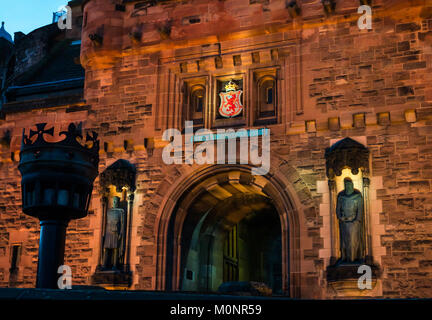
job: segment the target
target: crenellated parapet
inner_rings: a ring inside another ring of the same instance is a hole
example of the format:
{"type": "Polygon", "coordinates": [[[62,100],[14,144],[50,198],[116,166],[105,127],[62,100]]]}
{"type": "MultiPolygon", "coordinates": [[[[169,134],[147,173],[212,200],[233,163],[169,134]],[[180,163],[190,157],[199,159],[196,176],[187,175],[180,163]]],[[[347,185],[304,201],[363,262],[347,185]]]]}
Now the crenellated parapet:
{"type": "Polygon", "coordinates": [[[300,30],[319,30],[323,32],[327,27],[347,23],[355,28],[361,15],[358,11],[360,6],[367,5],[373,10],[373,19],[378,23],[386,17],[395,20],[411,19],[420,16],[423,2],[414,3],[407,7],[402,1],[377,0],[316,0],[312,1],[292,0],[246,0],[200,1],[196,0],[178,1],[174,0],[156,1],[122,1],[88,0],[84,5],[82,60],[83,65],[92,65],[96,68],[108,67],[123,56],[148,53],[160,51],[255,37],[264,37],[279,33],[286,38],[300,30]]]}

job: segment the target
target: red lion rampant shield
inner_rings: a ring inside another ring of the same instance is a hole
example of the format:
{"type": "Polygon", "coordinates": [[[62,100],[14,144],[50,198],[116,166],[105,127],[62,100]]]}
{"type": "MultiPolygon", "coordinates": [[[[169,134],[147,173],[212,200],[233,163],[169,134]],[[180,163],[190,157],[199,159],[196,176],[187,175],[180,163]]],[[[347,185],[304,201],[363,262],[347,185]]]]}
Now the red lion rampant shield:
{"type": "Polygon", "coordinates": [[[221,116],[228,118],[234,117],[238,115],[242,112],[243,106],[241,102],[241,98],[242,92],[241,90],[236,91],[221,92],[219,95],[220,95],[221,103],[219,108],[219,112],[221,116]]]}

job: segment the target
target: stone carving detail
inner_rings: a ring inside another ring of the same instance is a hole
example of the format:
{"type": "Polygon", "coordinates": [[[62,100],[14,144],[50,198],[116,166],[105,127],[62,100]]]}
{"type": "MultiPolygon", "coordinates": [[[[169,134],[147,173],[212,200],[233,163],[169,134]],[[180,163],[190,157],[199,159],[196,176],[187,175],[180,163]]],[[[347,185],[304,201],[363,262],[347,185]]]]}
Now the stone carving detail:
{"type": "Polygon", "coordinates": [[[331,147],[326,149],[325,155],[326,161],[326,171],[327,177],[331,179],[335,177],[335,175],[340,176],[344,168],[350,168],[352,173],[356,176],[361,168],[363,173],[367,175],[369,171],[369,150],[361,144],[350,138],[346,138],[336,143],[331,147]]]}
{"type": "Polygon", "coordinates": [[[136,188],[135,184],[136,168],[129,162],[125,160],[120,159],[107,168],[100,176],[100,180],[101,192],[106,195],[107,188],[111,185],[115,186],[117,192],[121,192],[123,187],[129,188],[130,192],[134,192],[136,188]]]}

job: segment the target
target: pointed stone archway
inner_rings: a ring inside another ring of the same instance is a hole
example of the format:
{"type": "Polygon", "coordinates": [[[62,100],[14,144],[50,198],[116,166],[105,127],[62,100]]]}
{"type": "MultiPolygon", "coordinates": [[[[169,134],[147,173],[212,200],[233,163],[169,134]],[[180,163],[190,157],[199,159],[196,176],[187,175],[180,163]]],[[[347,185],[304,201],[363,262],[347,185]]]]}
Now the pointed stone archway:
{"type": "MultiPolygon", "coordinates": [[[[157,266],[156,289],[160,290],[214,292],[224,279],[222,254],[224,239],[227,233],[241,223],[245,229],[245,224],[250,225],[264,223],[273,231],[277,225],[276,237],[270,237],[266,240],[269,245],[262,248],[261,252],[265,255],[269,250],[273,253],[261,259],[267,261],[271,260],[275,271],[270,278],[257,276],[270,270],[271,266],[263,269],[248,268],[249,277],[243,276],[243,280],[261,280],[268,283],[276,292],[293,297],[300,297],[300,257],[299,214],[300,202],[296,198],[294,190],[288,185],[286,177],[280,172],[263,176],[252,176],[249,166],[235,165],[226,166],[210,166],[195,171],[172,185],[161,205],[157,223],[157,266]],[[192,279],[198,279],[194,286],[187,282],[192,279]],[[279,260],[280,276],[276,266],[279,260]],[[202,247],[197,251],[197,243],[202,247]]],[[[251,229],[245,233],[251,233],[251,229]]]]}

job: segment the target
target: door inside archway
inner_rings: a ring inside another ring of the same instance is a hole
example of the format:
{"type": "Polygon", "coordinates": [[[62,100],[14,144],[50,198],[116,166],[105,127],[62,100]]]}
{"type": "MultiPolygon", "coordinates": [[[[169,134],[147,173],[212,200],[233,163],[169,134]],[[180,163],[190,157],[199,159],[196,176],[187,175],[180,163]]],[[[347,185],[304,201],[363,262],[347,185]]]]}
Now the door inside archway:
{"type": "Polygon", "coordinates": [[[256,194],[242,194],[219,201],[209,211],[199,214],[198,210],[203,206],[199,201],[190,207],[184,225],[181,240],[182,254],[180,287],[183,291],[206,292],[216,292],[223,282],[252,281],[264,283],[272,290],[273,294],[280,294],[282,290],[282,251],[280,218],[270,198],[256,194]]]}

